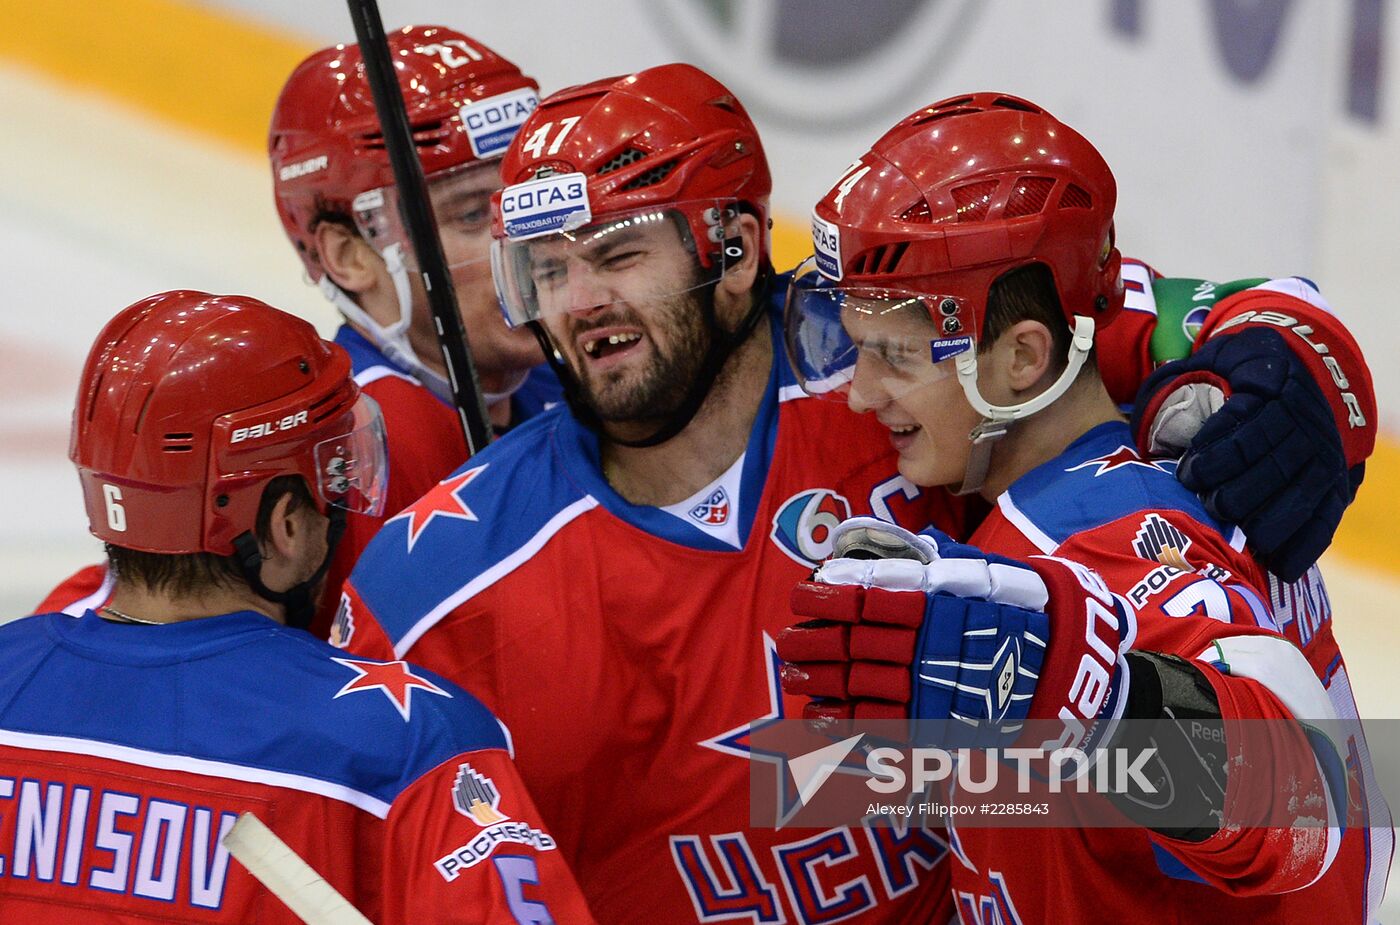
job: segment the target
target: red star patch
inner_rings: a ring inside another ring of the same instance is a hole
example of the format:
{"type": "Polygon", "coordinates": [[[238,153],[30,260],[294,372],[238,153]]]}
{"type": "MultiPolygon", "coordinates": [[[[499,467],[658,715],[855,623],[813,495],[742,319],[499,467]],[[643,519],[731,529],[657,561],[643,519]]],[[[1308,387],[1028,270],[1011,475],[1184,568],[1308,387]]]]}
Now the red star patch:
{"type": "Polygon", "coordinates": [[[409,665],[401,660],[386,663],[338,658],[332,660],[354,670],[357,674],[334,695],[333,700],[354,692],[379,689],[390,700],[406,722],[410,720],[411,710],[411,696],[414,689],[422,689],[434,694],[451,698],[450,694],[425,678],[414,674],[409,665]]]}
{"type": "Polygon", "coordinates": [[[1095,478],[1117,469],[1134,465],[1159,471],[1169,471],[1153,461],[1143,460],[1135,448],[1124,445],[1104,456],[1088,460],[1065,470],[1071,472],[1094,466],[1099,467],[1093,474],[1095,478]]]}
{"type": "Polygon", "coordinates": [[[435,518],[442,517],[477,522],[478,517],[461,498],[459,492],[485,470],[489,464],[483,464],[440,482],[438,487],[401,513],[390,519],[386,524],[403,519],[408,521],[407,543],[409,552],[413,550],[417,540],[435,518]]]}

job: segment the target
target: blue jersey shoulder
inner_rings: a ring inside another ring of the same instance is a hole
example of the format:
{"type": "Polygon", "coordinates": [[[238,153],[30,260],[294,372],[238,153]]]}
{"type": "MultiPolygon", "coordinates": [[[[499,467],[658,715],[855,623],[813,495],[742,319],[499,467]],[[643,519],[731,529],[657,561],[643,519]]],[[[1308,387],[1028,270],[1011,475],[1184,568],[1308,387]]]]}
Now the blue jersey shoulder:
{"type": "Polygon", "coordinates": [[[519,565],[542,546],[559,527],[594,503],[566,470],[564,456],[581,453],[567,409],[561,406],[546,411],[500,437],[406,510],[387,521],[361,555],[349,581],[396,647],[412,634],[422,618],[519,565]]]}
{"type": "Polygon", "coordinates": [[[389,804],[419,777],[459,753],[508,747],[503,730],[486,708],[451,682],[414,665],[353,658],[305,633],[280,626],[262,615],[245,612],[159,627],[115,625],[90,613],[77,619],[61,614],[30,616],[0,629],[0,728],[14,732],[99,743],[315,780],[389,804]]]}
{"type": "Polygon", "coordinates": [[[1142,459],[1135,448],[1130,429],[1125,423],[1113,422],[1095,427],[1070,444],[1060,456],[1034,469],[1012,484],[1007,493],[1016,511],[1057,546],[1078,532],[1094,529],[1143,510],[1179,511],[1229,538],[1234,530],[1208,514],[1201,500],[1177,481],[1174,461],[1142,459]]]}

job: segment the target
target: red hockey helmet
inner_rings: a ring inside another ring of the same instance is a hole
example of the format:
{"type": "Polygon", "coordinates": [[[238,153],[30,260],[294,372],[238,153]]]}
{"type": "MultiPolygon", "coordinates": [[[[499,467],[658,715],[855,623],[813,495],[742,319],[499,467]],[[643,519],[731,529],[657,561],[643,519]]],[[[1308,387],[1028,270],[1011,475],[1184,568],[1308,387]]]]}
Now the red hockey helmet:
{"type": "MultiPolygon", "coordinates": [[[[356,198],[371,191],[394,187],[394,180],[358,45],[337,45],[314,53],[296,68],[279,96],[269,129],[268,148],[277,207],[282,223],[313,280],[323,276],[310,228],[325,213],[353,215],[356,198]]],[[[443,172],[499,157],[522,121],[536,105],[538,84],[497,53],[458,31],[436,26],[409,26],[389,34],[388,41],[418,153],[430,181],[443,172]]],[[[396,210],[375,205],[392,221],[396,210]]]]}
{"type": "MultiPolygon", "coordinates": [[[[836,394],[853,369],[855,350],[836,317],[858,305],[861,316],[903,320],[909,333],[916,315],[926,328],[898,349],[908,352],[922,335],[922,355],[936,362],[964,354],[961,364],[976,377],[971,355],[983,330],[989,290],[999,275],[1033,262],[1048,267],[1068,323],[1090,317],[1094,325],[1077,328],[1076,351],[1085,352],[1083,332],[1109,324],[1122,309],[1121,259],[1112,234],[1117,185],[1102,156],[1085,138],[1033,103],[1004,94],[980,93],[947,99],[920,110],[899,122],[850,167],[817,205],[812,218],[815,256],[790,293],[786,323],[789,352],[800,375],[815,393],[836,394]]],[[[990,413],[975,395],[975,377],[969,395],[988,418],[1022,416],[1036,409],[990,413]]]]}
{"type": "Polygon", "coordinates": [[[700,285],[722,274],[735,211],[741,209],[759,219],[759,258],[768,258],[768,203],[772,180],[756,127],[738,100],[717,80],[689,64],[670,64],[563,90],[546,98],[523,125],[505,155],[501,172],[507,187],[492,198],[492,220],[498,288],[512,324],[534,320],[550,309],[540,304],[531,275],[530,248],[541,240],[587,243],[624,228],[642,226],[668,215],[693,249],[702,277],[690,284],[700,285]]]}
{"type": "Polygon", "coordinates": [[[345,351],[320,339],[310,324],[249,297],[176,290],[149,297],[120,312],[101,332],[85,363],[74,414],[69,455],[79,471],[92,533],[107,543],[142,551],[171,554],[201,552],[231,556],[234,538],[253,529],[265,486],[278,475],[302,476],[322,514],[332,506],[376,514],[382,507],[387,471],[382,422],[372,400],[358,392],[345,351]]]}

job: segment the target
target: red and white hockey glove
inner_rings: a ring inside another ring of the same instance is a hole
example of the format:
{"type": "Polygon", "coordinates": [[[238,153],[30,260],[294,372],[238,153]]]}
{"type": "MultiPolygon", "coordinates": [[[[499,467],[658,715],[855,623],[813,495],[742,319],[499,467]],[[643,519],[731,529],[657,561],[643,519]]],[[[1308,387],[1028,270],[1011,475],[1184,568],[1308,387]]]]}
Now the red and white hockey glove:
{"type": "Polygon", "coordinates": [[[1132,609],[1109,593],[1097,576],[1082,567],[1053,559],[1038,559],[1029,565],[982,552],[932,531],[918,536],[873,518],[854,518],[836,528],[834,543],[839,554],[793,590],[792,606],[799,623],[780,634],[777,651],[786,662],[782,680],[786,691],[818,698],[804,710],[808,718],[912,718],[925,721],[953,721],[946,727],[957,744],[999,744],[1015,738],[1024,720],[1066,715],[1067,738],[1082,742],[1095,720],[1119,700],[1119,653],[1132,641],[1132,609]],[[855,558],[893,554],[905,558],[855,558]]]}

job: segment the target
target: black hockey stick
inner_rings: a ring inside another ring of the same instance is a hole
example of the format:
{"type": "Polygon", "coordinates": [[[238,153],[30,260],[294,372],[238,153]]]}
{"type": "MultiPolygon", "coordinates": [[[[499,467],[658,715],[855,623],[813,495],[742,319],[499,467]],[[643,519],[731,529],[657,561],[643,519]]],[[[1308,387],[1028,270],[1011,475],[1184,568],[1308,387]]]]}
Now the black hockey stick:
{"type": "Polygon", "coordinates": [[[492,433],[482,394],[431,205],[422,167],[412,141],[405,105],[391,61],[391,55],[376,0],[347,0],[396,184],[403,219],[427,294],[454,399],[469,451],[473,455],[490,443],[492,433]]]}

